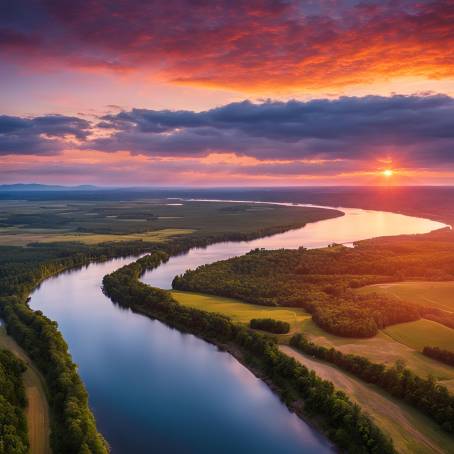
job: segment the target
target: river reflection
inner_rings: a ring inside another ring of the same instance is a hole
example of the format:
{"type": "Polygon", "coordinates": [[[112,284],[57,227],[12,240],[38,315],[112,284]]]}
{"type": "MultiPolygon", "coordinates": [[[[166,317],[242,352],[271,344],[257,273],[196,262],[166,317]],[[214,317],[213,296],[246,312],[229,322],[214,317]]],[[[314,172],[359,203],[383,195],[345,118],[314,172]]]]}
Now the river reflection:
{"type": "MultiPolygon", "coordinates": [[[[328,453],[332,449],[326,440],[288,410],[268,388],[230,355],[191,335],[183,334],[160,323],[114,305],[101,291],[101,283],[104,275],[134,260],[130,258],[112,260],[65,273],[45,281],[31,296],[30,306],[34,309],[40,309],[50,318],[57,321],[89,392],[91,405],[100,429],[111,445],[113,453],[129,454],[156,453],[328,453]]],[[[346,215],[340,218],[310,224],[301,229],[250,242],[216,244],[203,249],[195,249],[182,256],[176,257],[144,277],[145,281],[168,289],[174,276],[199,265],[242,254],[256,247],[276,248],[317,247],[333,242],[346,242],[382,234],[419,233],[441,227],[439,223],[387,213],[345,210],[346,215]]]]}
{"type": "MultiPolygon", "coordinates": [[[[194,248],[186,254],[174,257],[156,269],[148,272],[143,276],[142,281],[150,285],[170,290],[173,278],[189,269],[194,269],[201,265],[215,262],[244,254],[255,248],[276,249],[284,248],[289,249],[295,249],[300,247],[313,248],[324,247],[332,243],[350,244],[356,241],[381,236],[425,233],[447,226],[436,221],[387,212],[345,208],[335,208],[345,213],[344,216],[308,224],[302,228],[251,241],[235,242],[224,242],[211,245],[205,248],[194,248]]],[[[314,206],[312,205],[275,203],[279,205],[292,206],[314,206]]]]}

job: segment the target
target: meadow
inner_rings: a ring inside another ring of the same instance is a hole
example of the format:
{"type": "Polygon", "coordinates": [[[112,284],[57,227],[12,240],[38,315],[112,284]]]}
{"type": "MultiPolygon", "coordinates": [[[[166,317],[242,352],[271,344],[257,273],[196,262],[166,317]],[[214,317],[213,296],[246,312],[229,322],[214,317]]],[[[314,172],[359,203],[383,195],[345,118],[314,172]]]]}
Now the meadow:
{"type": "Polygon", "coordinates": [[[290,323],[291,329],[290,334],[300,330],[302,322],[310,318],[310,314],[299,308],[269,307],[245,303],[239,300],[211,295],[191,292],[172,291],[171,295],[177,302],[183,305],[210,312],[220,313],[229,317],[234,321],[245,324],[249,324],[250,320],[256,318],[269,318],[290,323]]]}
{"type": "Polygon", "coordinates": [[[437,323],[430,320],[422,319],[417,321],[399,324],[388,327],[384,329],[384,332],[393,339],[414,349],[420,351],[426,346],[433,346],[452,351],[454,348],[454,330],[437,323]]]}
{"type": "Polygon", "coordinates": [[[368,384],[330,364],[301,353],[286,345],[281,345],[280,349],[286,354],[294,358],[316,373],[320,377],[333,383],[338,389],[343,391],[364,410],[381,429],[392,438],[397,452],[404,454],[427,454],[451,452],[454,446],[452,439],[449,435],[445,433],[433,422],[416,410],[407,405],[400,400],[393,398],[375,386],[368,384]]]}
{"type": "MultiPolygon", "coordinates": [[[[366,339],[348,338],[338,336],[328,333],[319,327],[310,319],[303,321],[302,331],[312,342],[327,347],[333,347],[343,352],[363,356],[374,362],[382,363],[388,366],[392,366],[398,361],[403,361],[410,370],[423,377],[432,376],[443,385],[447,387],[451,392],[454,392],[454,368],[427,357],[422,354],[420,350],[411,347],[387,334],[386,330],[380,331],[375,337],[366,339]]],[[[401,325],[395,325],[391,328],[399,329],[401,325]]],[[[437,324],[439,327],[444,328],[443,326],[437,324]]]]}
{"type": "Polygon", "coordinates": [[[195,232],[199,235],[227,233],[249,233],[256,232],[258,228],[262,230],[287,227],[292,228],[300,227],[309,222],[341,215],[339,211],[314,208],[305,208],[216,202],[210,203],[204,202],[151,199],[144,200],[116,201],[95,200],[91,201],[69,200],[52,201],[48,200],[18,200],[2,201],[2,211],[0,215],[0,245],[15,245],[22,246],[37,242],[80,242],[86,244],[96,244],[112,241],[129,241],[138,240],[156,242],[167,240],[176,235],[183,235],[195,232]]]}

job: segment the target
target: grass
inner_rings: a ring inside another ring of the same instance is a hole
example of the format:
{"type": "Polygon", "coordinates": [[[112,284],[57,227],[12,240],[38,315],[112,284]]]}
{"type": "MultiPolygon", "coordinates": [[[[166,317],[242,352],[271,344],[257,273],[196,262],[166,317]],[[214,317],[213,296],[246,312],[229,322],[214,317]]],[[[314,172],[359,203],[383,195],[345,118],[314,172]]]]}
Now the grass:
{"type": "Polygon", "coordinates": [[[0,231],[0,242],[2,245],[19,246],[24,246],[31,243],[77,242],[89,245],[92,245],[107,242],[132,241],[136,240],[154,242],[162,242],[179,235],[186,235],[192,233],[194,230],[184,229],[166,229],[146,232],[142,233],[120,234],[101,234],[79,233],[58,233],[46,231],[37,233],[27,229],[27,231],[16,231],[16,233],[9,233],[12,231],[0,231]]]}
{"type": "Polygon", "coordinates": [[[404,282],[372,285],[363,288],[358,291],[361,293],[369,293],[374,292],[387,294],[395,296],[406,301],[417,303],[422,305],[435,307],[444,310],[454,312],[454,282],[435,282],[420,281],[416,282],[404,282]]]}
{"type": "MultiPolygon", "coordinates": [[[[302,329],[304,334],[313,342],[327,347],[333,347],[345,353],[356,354],[366,357],[375,362],[383,363],[389,366],[394,365],[397,360],[404,360],[408,368],[423,377],[431,375],[452,392],[454,392],[454,368],[422,355],[420,351],[409,346],[392,337],[385,332],[381,332],[373,338],[363,339],[339,337],[328,333],[320,328],[310,319],[304,321],[302,329]]],[[[396,328],[401,325],[395,325],[396,328]]]]}
{"type": "Polygon", "coordinates": [[[454,452],[454,440],[440,429],[437,425],[422,414],[398,400],[394,399],[372,385],[368,385],[351,375],[329,364],[304,355],[287,346],[280,346],[281,350],[286,354],[293,357],[310,369],[315,371],[321,378],[331,381],[335,386],[348,394],[350,398],[358,403],[364,411],[368,413],[377,425],[392,438],[397,452],[404,454],[421,454],[454,452]]]}
{"type": "Polygon", "coordinates": [[[277,320],[288,322],[291,327],[291,332],[299,331],[301,327],[301,323],[311,317],[308,313],[301,309],[297,308],[271,307],[256,305],[245,303],[239,300],[198,293],[175,291],[171,291],[172,295],[176,301],[183,305],[211,312],[220,313],[227,316],[240,323],[248,324],[251,319],[256,318],[271,318],[277,320]]]}
{"type": "Polygon", "coordinates": [[[443,349],[452,350],[454,349],[454,330],[438,323],[428,320],[423,319],[417,321],[399,324],[387,327],[384,332],[396,341],[416,350],[422,350],[424,346],[435,346],[443,349]]]}
{"type": "Polygon", "coordinates": [[[122,201],[96,200],[90,201],[62,201],[58,204],[44,200],[30,201],[2,201],[2,210],[0,214],[0,245],[25,245],[31,242],[80,241],[90,244],[106,241],[120,241],[132,239],[123,235],[140,235],[136,238],[154,241],[153,232],[179,232],[196,232],[200,234],[239,233],[255,233],[259,227],[265,229],[290,226],[294,227],[341,215],[338,211],[314,208],[290,207],[270,205],[256,205],[244,203],[216,202],[181,202],[153,199],[122,201]]]}
{"type": "Polygon", "coordinates": [[[0,325],[0,348],[8,349],[27,364],[27,369],[23,376],[24,383],[28,404],[26,411],[27,424],[28,428],[28,435],[30,443],[30,454],[51,454],[49,439],[50,430],[49,409],[43,383],[43,379],[26,354],[6,332],[4,327],[0,325]]]}

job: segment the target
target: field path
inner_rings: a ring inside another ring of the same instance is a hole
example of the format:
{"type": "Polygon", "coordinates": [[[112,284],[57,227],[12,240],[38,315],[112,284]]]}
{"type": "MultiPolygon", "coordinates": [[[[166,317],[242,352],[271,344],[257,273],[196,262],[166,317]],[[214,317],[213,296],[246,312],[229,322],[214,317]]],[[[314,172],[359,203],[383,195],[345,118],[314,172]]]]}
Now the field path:
{"type": "Polygon", "coordinates": [[[337,388],[345,392],[353,400],[357,402],[382,430],[391,437],[398,452],[411,454],[440,453],[454,452],[454,441],[430,420],[413,409],[399,401],[389,397],[382,393],[375,387],[365,383],[329,364],[316,360],[311,357],[304,355],[285,345],[281,345],[280,350],[316,372],[321,378],[331,381],[337,388]]]}
{"type": "Polygon", "coordinates": [[[28,401],[26,412],[28,431],[28,435],[30,443],[30,454],[50,454],[51,452],[49,440],[50,428],[49,409],[43,383],[41,376],[24,351],[17,344],[12,338],[7,335],[4,327],[0,325],[0,348],[8,349],[27,364],[27,369],[23,375],[23,379],[28,401]]]}

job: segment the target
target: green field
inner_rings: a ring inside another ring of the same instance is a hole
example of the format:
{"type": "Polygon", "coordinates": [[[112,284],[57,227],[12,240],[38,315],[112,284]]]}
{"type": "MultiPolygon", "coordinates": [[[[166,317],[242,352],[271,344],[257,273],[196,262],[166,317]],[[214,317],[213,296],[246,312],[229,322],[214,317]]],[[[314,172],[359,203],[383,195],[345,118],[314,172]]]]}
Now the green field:
{"type": "Polygon", "coordinates": [[[31,229],[25,229],[13,231],[4,229],[0,229],[0,244],[12,246],[24,246],[31,243],[78,242],[85,244],[92,245],[107,242],[134,241],[136,240],[152,242],[161,242],[166,241],[178,235],[186,235],[194,232],[193,230],[183,229],[165,229],[140,233],[120,234],[73,233],[57,233],[50,231],[35,232],[31,229]]]}
{"type": "Polygon", "coordinates": [[[141,239],[151,241],[160,241],[176,234],[196,233],[203,235],[209,234],[256,233],[258,229],[262,230],[284,228],[296,228],[308,223],[341,215],[339,211],[304,207],[290,207],[271,205],[257,205],[245,203],[180,201],[172,200],[147,199],[128,201],[62,201],[58,203],[46,200],[30,201],[2,201],[2,209],[0,215],[0,245],[25,245],[35,242],[79,241],[89,245],[105,241],[117,241],[141,239]]]}
{"type": "Polygon", "coordinates": [[[330,364],[300,353],[283,344],[280,349],[286,354],[294,358],[310,369],[315,371],[321,378],[331,381],[337,388],[347,393],[351,399],[359,404],[363,410],[367,412],[378,426],[388,435],[392,437],[397,452],[403,454],[426,454],[454,452],[454,441],[452,437],[441,429],[431,420],[418,411],[399,400],[389,396],[377,387],[370,385],[330,364]]]}
{"type": "Polygon", "coordinates": [[[172,295],[176,301],[183,305],[211,312],[220,313],[229,317],[238,322],[247,324],[252,318],[271,318],[277,320],[288,322],[291,326],[291,332],[299,330],[303,321],[308,319],[311,316],[303,310],[298,308],[270,307],[244,303],[238,300],[204,294],[188,292],[172,291],[172,295]]]}
{"type": "MultiPolygon", "coordinates": [[[[310,319],[303,322],[303,333],[313,342],[328,347],[333,347],[345,353],[355,354],[366,357],[372,361],[382,363],[390,366],[394,365],[396,361],[403,360],[409,369],[413,371],[417,374],[424,377],[431,375],[452,392],[454,392],[454,368],[427,357],[423,355],[420,351],[409,346],[388,335],[386,332],[380,331],[379,334],[371,338],[362,339],[341,337],[330,334],[320,328],[310,319]]],[[[395,325],[396,329],[402,325],[395,325]]]]}
{"type": "Polygon", "coordinates": [[[443,349],[452,350],[454,349],[454,330],[438,323],[428,320],[422,319],[422,320],[394,325],[388,327],[383,331],[388,335],[397,341],[408,346],[409,347],[418,350],[422,350],[426,346],[435,346],[443,349]]]}
{"type": "Polygon", "coordinates": [[[415,282],[404,282],[372,285],[363,288],[358,291],[361,293],[369,293],[376,292],[395,296],[403,300],[454,312],[454,282],[439,282],[417,281],[415,282]]]}

